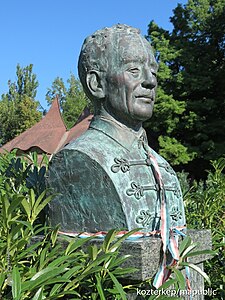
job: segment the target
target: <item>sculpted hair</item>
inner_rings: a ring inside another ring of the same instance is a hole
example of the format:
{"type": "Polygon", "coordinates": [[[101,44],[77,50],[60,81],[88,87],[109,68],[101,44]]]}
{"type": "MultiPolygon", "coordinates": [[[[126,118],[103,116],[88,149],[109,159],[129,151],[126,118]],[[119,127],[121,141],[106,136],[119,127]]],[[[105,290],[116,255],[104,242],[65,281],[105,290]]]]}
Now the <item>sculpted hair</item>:
{"type": "Polygon", "coordinates": [[[117,43],[118,35],[122,34],[127,36],[135,34],[140,34],[140,30],[129,26],[121,24],[117,24],[109,28],[107,27],[102,29],[95,32],[90,36],[86,38],[82,46],[79,58],[78,65],[78,72],[80,80],[83,86],[85,92],[90,99],[95,102],[93,96],[90,94],[86,84],[86,76],[89,70],[95,70],[101,72],[106,72],[108,68],[108,58],[111,54],[114,49],[112,48],[117,47],[117,43]]]}

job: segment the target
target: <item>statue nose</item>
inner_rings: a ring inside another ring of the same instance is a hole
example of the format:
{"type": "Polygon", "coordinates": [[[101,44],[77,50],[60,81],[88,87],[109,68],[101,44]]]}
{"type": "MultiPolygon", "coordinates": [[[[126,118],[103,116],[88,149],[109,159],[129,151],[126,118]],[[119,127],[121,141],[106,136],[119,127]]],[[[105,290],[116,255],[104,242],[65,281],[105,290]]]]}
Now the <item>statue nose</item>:
{"type": "Polygon", "coordinates": [[[146,74],[144,80],[142,84],[143,87],[149,89],[154,89],[152,88],[156,87],[157,83],[156,76],[149,70],[145,72],[147,73],[146,74]]]}

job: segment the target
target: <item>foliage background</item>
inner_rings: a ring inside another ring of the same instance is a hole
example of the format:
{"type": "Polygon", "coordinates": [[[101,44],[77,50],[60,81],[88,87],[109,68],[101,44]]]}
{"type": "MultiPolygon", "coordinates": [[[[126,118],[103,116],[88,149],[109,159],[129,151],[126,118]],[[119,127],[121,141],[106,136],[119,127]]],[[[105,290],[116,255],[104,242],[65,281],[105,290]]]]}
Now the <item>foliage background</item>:
{"type": "Polygon", "coordinates": [[[158,94],[153,117],[145,126],[150,136],[150,143],[154,144],[159,152],[174,165],[178,166],[178,170],[184,169],[198,179],[206,177],[206,169],[210,167],[210,160],[217,159],[224,154],[225,144],[225,92],[224,88],[225,68],[225,0],[189,0],[186,6],[178,4],[171,19],[173,26],[172,32],[163,29],[153,22],[149,24],[147,39],[150,40],[155,50],[155,54],[160,64],[158,76],[159,85],[158,94]]]}

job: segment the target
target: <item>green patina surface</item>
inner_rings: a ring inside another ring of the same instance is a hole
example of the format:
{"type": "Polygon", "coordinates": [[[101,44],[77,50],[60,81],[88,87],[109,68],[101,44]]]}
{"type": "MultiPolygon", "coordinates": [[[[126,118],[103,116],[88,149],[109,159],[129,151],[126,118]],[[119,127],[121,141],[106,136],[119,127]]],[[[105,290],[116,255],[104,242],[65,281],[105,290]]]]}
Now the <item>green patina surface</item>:
{"type": "Polygon", "coordinates": [[[69,145],[55,156],[50,169],[49,178],[51,185],[59,194],[50,204],[50,218],[53,225],[61,223],[63,231],[92,231],[108,230],[112,228],[125,228],[129,229],[141,227],[148,231],[160,229],[160,199],[157,184],[146,152],[147,148],[158,161],[165,188],[167,201],[169,205],[170,222],[171,226],[184,225],[185,221],[182,197],[180,187],[175,173],[168,163],[161,157],[146,145],[144,146],[145,133],[142,128],[137,134],[131,131],[126,132],[115,124],[100,118],[93,121],[89,130],[77,140],[69,145]],[[122,139],[125,134],[128,139],[122,139]]]}
{"type": "Polygon", "coordinates": [[[161,222],[161,200],[158,182],[155,173],[154,168],[149,158],[148,153],[154,156],[157,161],[162,178],[168,208],[167,213],[170,227],[185,225],[185,220],[183,202],[180,187],[175,173],[169,164],[149,147],[145,132],[141,123],[152,116],[157,83],[156,79],[157,65],[150,45],[139,33],[137,29],[124,25],[118,25],[111,28],[106,28],[95,33],[86,39],[83,45],[79,60],[79,75],[85,91],[95,105],[95,116],[88,130],[79,138],[68,145],[53,157],[48,176],[48,185],[58,194],[49,206],[50,221],[52,225],[61,224],[61,231],[86,231],[93,232],[115,228],[133,229],[139,227],[146,231],[159,230],[161,222]]]}

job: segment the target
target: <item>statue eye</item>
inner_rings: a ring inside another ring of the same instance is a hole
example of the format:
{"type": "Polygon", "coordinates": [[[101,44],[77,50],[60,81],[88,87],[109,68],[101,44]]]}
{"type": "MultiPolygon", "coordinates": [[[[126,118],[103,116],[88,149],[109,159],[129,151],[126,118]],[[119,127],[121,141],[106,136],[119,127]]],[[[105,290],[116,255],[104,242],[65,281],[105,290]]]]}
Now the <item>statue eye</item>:
{"type": "Polygon", "coordinates": [[[131,68],[128,70],[131,74],[135,75],[139,75],[140,71],[140,69],[136,67],[132,68],[131,68]]]}

